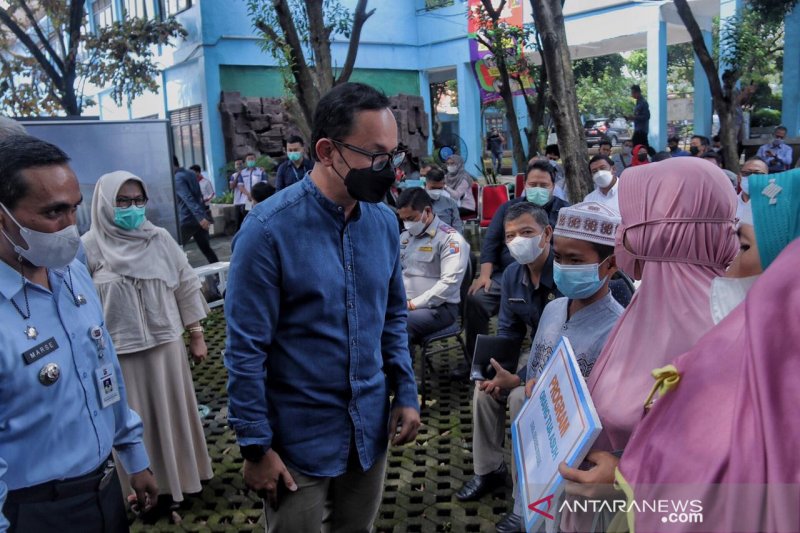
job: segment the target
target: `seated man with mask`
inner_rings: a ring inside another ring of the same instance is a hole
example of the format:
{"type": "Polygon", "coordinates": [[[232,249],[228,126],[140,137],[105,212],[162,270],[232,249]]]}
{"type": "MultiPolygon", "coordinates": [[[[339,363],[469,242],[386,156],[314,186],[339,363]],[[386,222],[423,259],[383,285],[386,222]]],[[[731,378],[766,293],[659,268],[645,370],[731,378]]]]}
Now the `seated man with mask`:
{"type": "MultiPolygon", "coordinates": [[[[502,278],[498,324],[498,336],[522,340],[530,327],[532,336],[536,332],[541,314],[547,303],[560,296],[553,279],[553,257],[550,244],[553,231],[546,211],[530,202],[518,202],[511,206],[505,215],[504,232],[505,242],[514,261],[506,268],[502,278]]],[[[494,380],[476,382],[473,398],[473,456],[475,475],[455,495],[460,502],[477,500],[494,489],[504,485],[508,471],[504,462],[505,412],[507,403],[512,411],[518,412],[524,400],[523,387],[517,387],[525,382],[525,375],[517,376],[505,372],[506,376],[515,381],[511,395],[506,398],[499,387],[494,387],[494,380]]],[[[498,531],[514,531],[505,528],[506,524],[502,522],[498,526],[498,531]]],[[[519,367],[524,370],[526,357],[517,362],[519,367]]],[[[491,361],[496,370],[500,368],[496,361],[491,361]]]]}
{"type": "Polygon", "coordinates": [[[460,233],[463,233],[463,223],[460,216],[457,202],[451,198],[445,187],[445,176],[443,171],[437,167],[433,167],[428,165],[425,183],[425,187],[432,201],[434,213],[445,223],[451,226],[460,233]]]}
{"type": "MultiPolygon", "coordinates": [[[[505,239],[504,222],[506,214],[514,206],[521,203],[539,207],[543,210],[551,228],[555,226],[559,210],[570,204],[554,195],[556,172],[549,162],[541,160],[536,160],[529,164],[526,175],[524,196],[510,200],[499,207],[481,241],[480,268],[478,277],[469,289],[465,319],[467,352],[472,355],[477,334],[487,334],[490,318],[498,313],[500,305],[500,290],[501,280],[505,269],[514,262],[505,239]]],[[[463,375],[453,377],[466,377],[466,368],[463,375]]]]}
{"type": "Polygon", "coordinates": [[[406,228],[400,238],[400,255],[407,301],[408,315],[407,323],[410,351],[413,357],[413,344],[419,343],[421,339],[454,323],[458,316],[458,306],[460,302],[460,288],[469,262],[470,246],[457,231],[442,221],[433,211],[432,200],[423,188],[412,188],[404,191],[398,199],[398,215],[406,228]]]}
{"type": "MultiPolygon", "coordinates": [[[[553,236],[553,277],[559,292],[566,296],[549,302],[542,312],[531,347],[524,379],[499,367],[495,378],[485,384],[485,392],[495,395],[510,394],[516,401],[510,402],[510,415],[512,420],[517,416],[524,400],[521,395],[525,383],[525,396],[529,397],[539,375],[563,336],[569,339],[584,378],[587,378],[611,330],[624,310],[609,291],[609,280],[616,270],[614,254],[614,236],[621,219],[618,214],[598,203],[585,202],[561,210],[553,236]]],[[[514,509],[498,525],[498,531],[522,531],[522,507],[514,492],[514,509]]]]}

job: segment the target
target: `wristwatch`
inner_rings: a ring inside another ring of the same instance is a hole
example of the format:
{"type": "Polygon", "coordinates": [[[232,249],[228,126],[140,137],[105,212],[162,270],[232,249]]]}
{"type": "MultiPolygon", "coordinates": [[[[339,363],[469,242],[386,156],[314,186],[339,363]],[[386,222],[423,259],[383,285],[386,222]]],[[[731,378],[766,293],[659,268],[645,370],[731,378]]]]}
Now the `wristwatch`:
{"type": "Polygon", "coordinates": [[[241,455],[245,460],[252,462],[259,462],[263,458],[266,453],[266,450],[264,446],[255,444],[257,445],[248,445],[240,447],[241,455]]]}

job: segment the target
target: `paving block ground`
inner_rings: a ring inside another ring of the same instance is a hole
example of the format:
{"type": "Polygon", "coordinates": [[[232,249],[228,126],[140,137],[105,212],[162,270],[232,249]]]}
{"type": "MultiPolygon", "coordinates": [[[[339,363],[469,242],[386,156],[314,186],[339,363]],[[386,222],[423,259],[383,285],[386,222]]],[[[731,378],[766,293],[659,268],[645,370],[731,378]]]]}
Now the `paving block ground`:
{"type": "MultiPolygon", "coordinates": [[[[463,357],[455,348],[434,358],[434,373],[428,372],[428,399],[422,413],[423,424],[416,442],[402,447],[390,447],[382,503],[376,524],[377,532],[431,532],[494,531],[494,523],[511,508],[511,484],[475,502],[461,503],[453,495],[472,475],[471,433],[472,429],[471,405],[472,385],[448,381],[448,374],[463,357]]],[[[214,467],[214,478],[205,484],[200,494],[190,496],[172,514],[166,513],[153,523],[146,524],[137,518],[132,524],[132,531],[264,531],[262,504],[256,495],[245,490],[241,475],[242,463],[234,435],[227,424],[226,374],[221,354],[224,347],[225,325],[221,310],[215,310],[205,322],[209,359],[192,370],[198,401],[211,409],[203,422],[208,447],[214,467]]],[[[421,370],[417,361],[417,376],[421,370]]],[[[507,434],[507,452],[510,438],[507,434]]]]}

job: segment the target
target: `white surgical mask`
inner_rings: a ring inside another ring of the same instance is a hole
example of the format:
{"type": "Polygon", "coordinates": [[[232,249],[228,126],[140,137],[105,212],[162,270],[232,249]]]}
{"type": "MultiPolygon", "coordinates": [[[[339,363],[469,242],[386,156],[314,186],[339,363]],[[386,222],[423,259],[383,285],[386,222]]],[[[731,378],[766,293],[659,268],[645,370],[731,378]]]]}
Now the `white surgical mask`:
{"type": "Polygon", "coordinates": [[[453,174],[455,174],[457,171],[458,170],[458,166],[456,165],[447,165],[447,169],[448,173],[453,174]]]}
{"type": "Polygon", "coordinates": [[[440,199],[442,196],[442,190],[438,189],[429,189],[431,190],[427,190],[427,192],[430,198],[435,201],[440,199]]]}
{"type": "Polygon", "coordinates": [[[604,188],[610,186],[613,180],[613,176],[611,172],[607,170],[599,170],[593,174],[593,180],[596,186],[600,188],[604,188]]]}
{"type": "Polygon", "coordinates": [[[4,236],[13,246],[15,252],[37,267],[54,268],[63,268],[70,264],[75,258],[80,246],[80,236],[76,225],[70,225],[56,232],[48,233],[36,231],[23,226],[18,222],[4,205],[0,204],[2,208],[12,221],[19,227],[21,236],[28,248],[26,249],[13,242],[5,231],[0,230],[4,236]]]}
{"type": "Polygon", "coordinates": [[[404,227],[412,236],[418,236],[422,234],[427,224],[424,214],[419,220],[413,222],[407,221],[403,221],[404,227]]]}
{"type": "Polygon", "coordinates": [[[743,302],[750,288],[758,278],[759,274],[751,277],[737,278],[717,277],[712,280],[710,302],[712,319],[716,325],[720,322],[732,311],[743,302]]]}
{"type": "Polygon", "coordinates": [[[542,238],[542,234],[532,237],[517,236],[506,244],[512,257],[519,263],[525,265],[534,262],[541,254],[543,249],[539,247],[542,238]]]}
{"type": "Polygon", "coordinates": [[[743,192],[749,196],[749,178],[746,176],[742,176],[740,185],[742,192],[743,192]]]}

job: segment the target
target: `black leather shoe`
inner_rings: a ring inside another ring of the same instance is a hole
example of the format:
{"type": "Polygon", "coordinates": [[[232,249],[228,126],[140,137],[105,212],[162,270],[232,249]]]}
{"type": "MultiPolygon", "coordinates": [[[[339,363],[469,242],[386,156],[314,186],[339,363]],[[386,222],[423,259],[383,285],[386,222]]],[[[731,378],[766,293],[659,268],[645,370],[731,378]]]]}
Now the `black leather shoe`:
{"type": "Polygon", "coordinates": [[[477,500],[486,494],[499,487],[504,487],[508,472],[506,465],[504,464],[495,471],[485,475],[476,475],[466,483],[456,495],[456,498],[460,501],[472,501],[477,500]]]}
{"type": "Polygon", "coordinates": [[[496,525],[496,533],[516,533],[523,532],[524,530],[521,516],[509,511],[496,525]]]}

